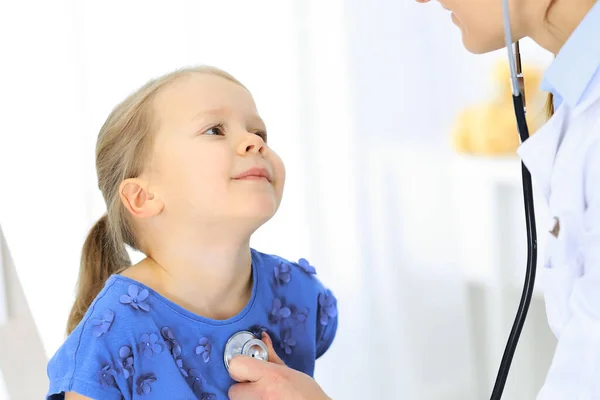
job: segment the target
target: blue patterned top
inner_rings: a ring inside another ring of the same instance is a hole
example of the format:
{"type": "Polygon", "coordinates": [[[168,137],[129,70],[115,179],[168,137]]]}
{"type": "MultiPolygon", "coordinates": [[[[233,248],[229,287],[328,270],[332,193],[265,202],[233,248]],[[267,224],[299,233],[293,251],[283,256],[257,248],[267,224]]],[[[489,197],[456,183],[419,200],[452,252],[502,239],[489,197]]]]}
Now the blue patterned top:
{"type": "Polygon", "coordinates": [[[177,305],[141,283],[120,275],[111,276],[79,324],[48,363],[50,386],[47,399],[63,399],[65,392],[72,391],[94,399],[161,399],[184,400],[191,399],[214,400],[226,399],[229,388],[234,382],[230,377],[224,363],[224,347],[229,338],[239,331],[247,330],[259,335],[265,330],[272,337],[276,352],[288,366],[313,377],[315,362],[330,346],[337,331],[337,303],[335,297],[315,276],[315,270],[304,258],[296,263],[252,250],[253,289],[250,301],[239,314],[227,320],[213,320],[199,316],[177,305]]]}

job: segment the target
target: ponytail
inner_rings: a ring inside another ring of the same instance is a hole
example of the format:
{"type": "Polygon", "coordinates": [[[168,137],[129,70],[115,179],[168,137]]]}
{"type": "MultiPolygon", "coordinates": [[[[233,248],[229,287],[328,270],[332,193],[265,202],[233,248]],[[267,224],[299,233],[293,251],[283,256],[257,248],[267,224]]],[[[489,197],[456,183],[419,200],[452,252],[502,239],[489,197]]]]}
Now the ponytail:
{"type": "Polygon", "coordinates": [[[76,298],[68,319],[67,328],[67,334],[70,334],[81,321],[93,301],[111,275],[118,272],[125,267],[131,265],[131,261],[123,243],[119,243],[116,236],[111,231],[106,213],[90,230],[84,244],[82,251],[76,298]]]}

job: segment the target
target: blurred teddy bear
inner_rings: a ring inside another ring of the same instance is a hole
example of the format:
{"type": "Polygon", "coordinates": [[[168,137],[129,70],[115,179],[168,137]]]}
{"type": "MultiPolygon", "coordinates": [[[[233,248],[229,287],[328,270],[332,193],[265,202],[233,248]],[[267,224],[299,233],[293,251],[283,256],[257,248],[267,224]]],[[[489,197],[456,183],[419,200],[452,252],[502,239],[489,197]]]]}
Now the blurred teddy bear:
{"type": "MultiPolygon", "coordinates": [[[[452,134],[453,147],[460,153],[465,153],[479,155],[502,155],[515,154],[520,142],[515,119],[508,62],[498,62],[493,71],[493,81],[496,88],[496,96],[489,102],[472,106],[460,113],[452,134]]],[[[525,84],[526,113],[530,136],[544,123],[544,107],[545,97],[540,88],[543,73],[540,69],[523,65],[523,72],[525,84]]]]}

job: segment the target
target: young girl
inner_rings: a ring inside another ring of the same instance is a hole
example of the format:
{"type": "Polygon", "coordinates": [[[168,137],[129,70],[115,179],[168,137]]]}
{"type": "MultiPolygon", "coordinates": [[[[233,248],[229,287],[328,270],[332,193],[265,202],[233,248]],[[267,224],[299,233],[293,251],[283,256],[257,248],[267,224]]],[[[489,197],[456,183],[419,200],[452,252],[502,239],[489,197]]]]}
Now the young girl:
{"type": "Polygon", "coordinates": [[[99,187],[107,204],[107,213],[93,226],[84,245],[77,297],[68,321],[68,338],[47,365],[50,384],[47,399],[225,399],[233,382],[225,365],[224,352],[227,341],[239,331],[249,331],[265,340],[289,367],[312,376],[316,360],[330,347],[337,330],[336,298],[315,278],[315,270],[304,258],[296,263],[249,248],[250,236],[276,213],[282,197],[286,171],[280,158],[267,145],[267,131],[248,90],[229,74],[209,66],[176,71],[146,84],[114,109],[99,133],[96,156],[99,187]],[[140,250],[148,257],[132,267],[124,245],[140,250]]]}

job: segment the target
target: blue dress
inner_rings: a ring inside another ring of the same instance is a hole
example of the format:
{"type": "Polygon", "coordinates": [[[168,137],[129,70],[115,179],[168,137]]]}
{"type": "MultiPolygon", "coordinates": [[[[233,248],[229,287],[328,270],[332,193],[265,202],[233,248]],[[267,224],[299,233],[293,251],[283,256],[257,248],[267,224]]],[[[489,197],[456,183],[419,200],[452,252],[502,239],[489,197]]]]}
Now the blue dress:
{"type": "Polygon", "coordinates": [[[177,305],[141,283],[120,275],[111,276],[90,307],[83,319],[50,360],[47,368],[50,384],[47,399],[64,399],[64,392],[75,392],[94,399],[111,400],[131,399],[212,400],[227,399],[228,390],[233,383],[226,368],[223,357],[225,345],[230,337],[239,331],[246,330],[259,335],[265,330],[272,337],[276,352],[288,366],[313,377],[315,362],[330,346],[337,331],[337,303],[333,294],[316,278],[314,268],[304,259],[294,262],[252,250],[253,289],[250,301],[239,314],[227,320],[213,320],[199,316],[177,305]]]}

